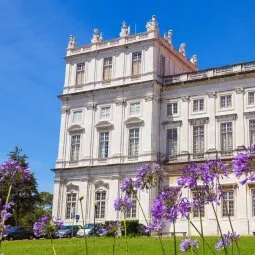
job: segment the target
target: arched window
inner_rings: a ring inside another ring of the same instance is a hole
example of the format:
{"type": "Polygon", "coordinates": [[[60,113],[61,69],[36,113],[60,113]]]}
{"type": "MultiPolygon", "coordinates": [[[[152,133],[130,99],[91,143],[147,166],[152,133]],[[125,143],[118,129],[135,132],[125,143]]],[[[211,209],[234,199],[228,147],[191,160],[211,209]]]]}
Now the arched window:
{"type": "Polygon", "coordinates": [[[101,191],[97,191],[95,194],[95,218],[97,219],[101,219],[105,218],[106,204],[106,191],[102,190],[101,191]]]}

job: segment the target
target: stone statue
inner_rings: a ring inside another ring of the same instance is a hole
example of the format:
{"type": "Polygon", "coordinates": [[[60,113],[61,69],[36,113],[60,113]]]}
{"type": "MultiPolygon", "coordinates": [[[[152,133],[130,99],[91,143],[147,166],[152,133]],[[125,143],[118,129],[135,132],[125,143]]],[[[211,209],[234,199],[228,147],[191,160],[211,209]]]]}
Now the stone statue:
{"type": "Polygon", "coordinates": [[[186,46],[185,43],[183,43],[180,45],[179,52],[184,56],[186,56],[186,49],[185,51],[186,46]]]}
{"type": "Polygon", "coordinates": [[[194,54],[190,60],[191,64],[192,62],[197,68],[198,60],[196,54],[195,56],[194,54]]]}
{"type": "Polygon", "coordinates": [[[95,28],[93,31],[93,33],[91,41],[92,44],[96,44],[101,42],[103,40],[102,33],[100,33],[99,29],[95,28]]]}
{"type": "Polygon", "coordinates": [[[130,34],[130,26],[128,26],[128,24],[124,21],[123,21],[121,29],[120,36],[121,38],[125,38],[129,36],[130,34]]]}
{"type": "Polygon", "coordinates": [[[68,49],[72,49],[76,47],[76,40],[75,36],[71,35],[69,36],[68,49]]]}
{"type": "Polygon", "coordinates": [[[154,32],[158,31],[158,24],[156,18],[156,17],[157,16],[153,15],[151,20],[147,22],[146,26],[147,32],[154,32]]]}
{"type": "Polygon", "coordinates": [[[173,30],[169,30],[167,36],[167,37],[169,44],[172,44],[172,38],[173,30]]]}

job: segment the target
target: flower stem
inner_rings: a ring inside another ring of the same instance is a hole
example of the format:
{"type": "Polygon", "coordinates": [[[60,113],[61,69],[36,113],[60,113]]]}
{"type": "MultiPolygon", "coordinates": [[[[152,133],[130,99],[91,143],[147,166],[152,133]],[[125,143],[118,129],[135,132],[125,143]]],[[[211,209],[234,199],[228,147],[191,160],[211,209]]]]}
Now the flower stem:
{"type": "Polygon", "coordinates": [[[128,249],[127,234],[127,230],[126,219],[126,215],[124,210],[124,230],[125,236],[126,250],[126,255],[128,255],[128,249]]]}
{"type": "MultiPolygon", "coordinates": [[[[191,220],[190,223],[192,226],[196,231],[202,239],[204,239],[205,244],[207,245],[212,252],[212,253],[216,255],[215,251],[214,251],[210,245],[202,235],[200,231],[198,229],[193,223],[191,220]]],[[[189,220],[188,216],[187,219],[189,220]]]]}
{"type": "Polygon", "coordinates": [[[115,234],[114,236],[113,239],[114,237],[113,246],[113,253],[112,254],[114,255],[115,253],[115,234]]]}
{"type": "Polygon", "coordinates": [[[85,250],[85,254],[88,255],[88,249],[86,236],[84,228],[85,224],[84,217],[83,207],[82,204],[82,200],[80,199],[81,212],[82,216],[83,227],[84,233],[84,238],[85,250]]]}
{"type": "Polygon", "coordinates": [[[162,254],[165,255],[165,251],[163,245],[161,236],[159,232],[158,231],[158,236],[159,238],[162,251],[162,254]]]}
{"type": "MultiPolygon", "coordinates": [[[[3,217],[1,225],[0,238],[0,250],[1,248],[2,241],[3,237],[3,233],[5,224],[5,218],[3,217]]],[[[11,192],[12,188],[12,184],[10,184],[8,191],[7,197],[5,203],[5,204],[9,203],[11,192]]]]}
{"type": "Polygon", "coordinates": [[[174,255],[178,254],[177,253],[176,239],[175,225],[175,222],[173,222],[174,238],[174,255]]]}
{"type": "MultiPolygon", "coordinates": [[[[188,222],[188,234],[191,241],[192,239],[191,228],[190,219],[189,217],[188,222]]],[[[193,253],[193,249],[191,249],[191,255],[193,255],[194,251],[193,253]]]]}
{"type": "MultiPolygon", "coordinates": [[[[201,206],[199,206],[199,212],[200,226],[201,232],[202,238],[203,236],[204,237],[203,228],[202,218],[201,213],[201,206]]],[[[202,241],[202,247],[203,255],[205,255],[205,244],[204,240],[206,239],[203,238],[202,241]]]]}
{"type": "Polygon", "coordinates": [[[136,194],[136,199],[142,212],[142,213],[147,225],[149,224],[147,219],[145,215],[145,213],[141,205],[140,200],[139,200],[137,195],[136,194]]]}
{"type": "Polygon", "coordinates": [[[56,255],[55,247],[54,246],[52,236],[51,238],[51,243],[53,251],[53,254],[56,255]]]}

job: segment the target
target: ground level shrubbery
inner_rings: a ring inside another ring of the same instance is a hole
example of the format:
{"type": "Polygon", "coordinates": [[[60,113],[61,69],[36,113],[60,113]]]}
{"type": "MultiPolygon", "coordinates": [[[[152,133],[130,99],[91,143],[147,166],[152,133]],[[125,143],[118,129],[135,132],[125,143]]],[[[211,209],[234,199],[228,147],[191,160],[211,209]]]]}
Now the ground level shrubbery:
{"type": "MultiPolygon", "coordinates": [[[[52,255],[53,253],[50,240],[24,240],[20,241],[4,241],[2,244],[2,252],[6,255],[52,255]]],[[[153,237],[136,237],[134,238],[128,238],[129,248],[129,255],[162,255],[159,240],[153,237]]],[[[83,239],[72,238],[74,239],[68,239],[54,240],[57,255],[84,255],[83,239]]],[[[89,255],[111,255],[112,253],[113,238],[98,237],[98,238],[92,237],[94,238],[88,238],[88,243],[89,255]]],[[[241,254],[250,255],[255,254],[255,237],[241,237],[240,242],[241,254]]],[[[115,254],[120,255],[125,255],[125,242],[124,238],[117,238],[116,243],[115,254]]],[[[173,255],[173,240],[170,238],[163,238],[164,247],[167,255],[173,255]]],[[[219,238],[215,237],[209,237],[208,241],[213,244],[219,238]]],[[[182,238],[178,238],[178,246],[179,244],[182,238]]],[[[229,254],[231,254],[231,248],[229,248],[229,254]]],[[[217,252],[217,254],[223,254],[223,252],[217,252]]],[[[211,254],[208,250],[206,254],[211,254]]],[[[201,248],[201,240],[199,245],[201,248]]],[[[177,254],[181,254],[180,250],[177,254]]],[[[197,254],[202,254],[201,252],[197,254]]]]}

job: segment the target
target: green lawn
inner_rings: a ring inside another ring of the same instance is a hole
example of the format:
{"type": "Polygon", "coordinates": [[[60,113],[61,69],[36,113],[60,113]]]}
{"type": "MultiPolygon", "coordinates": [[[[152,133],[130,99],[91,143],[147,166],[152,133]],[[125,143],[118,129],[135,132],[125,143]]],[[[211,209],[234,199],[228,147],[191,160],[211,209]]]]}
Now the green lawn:
{"type": "MultiPolygon", "coordinates": [[[[20,241],[3,241],[1,251],[6,255],[44,255],[53,254],[53,252],[50,244],[50,240],[24,240],[20,241]]],[[[160,255],[162,254],[159,240],[152,237],[137,237],[137,238],[128,238],[129,250],[129,255],[160,255]]],[[[78,239],[75,238],[71,239],[54,240],[55,248],[58,255],[84,255],[85,253],[83,243],[83,239],[78,239]]],[[[88,238],[88,243],[89,255],[111,255],[112,253],[113,238],[88,238]]],[[[241,247],[241,255],[248,255],[255,254],[255,237],[242,237],[239,243],[241,247]]],[[[115,255],[125,255],[125,242],[124,238],[118,238],[116,241],[115,255]]],[[[173,255],[173,240],[170,238],[163,238],[163,244],[167,255],[173,255]]],[[[213,244],[218,239],[215,237],[211,237],[207,240],[213,244]]],[[[199,254],[201,254],[201,240],[199,244],[200,250],[199,254]]],[[[206,254],[212,254],[207,249],[206,254]]],[[[233,255],[230,248],[229,255],[233,255]]],[[[178,254],[182,254],[181,253],[178,247],[178,254]]],[[[181,239],[178,238],[178,246],[181,239]]],[[[223,252],[219,252],[216,254],[224,254],[223,252]]],[[[234,254],[238,254],[235,251],[234,254]]]]}

